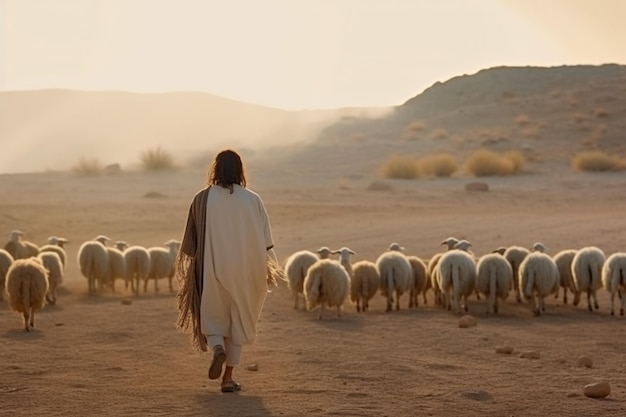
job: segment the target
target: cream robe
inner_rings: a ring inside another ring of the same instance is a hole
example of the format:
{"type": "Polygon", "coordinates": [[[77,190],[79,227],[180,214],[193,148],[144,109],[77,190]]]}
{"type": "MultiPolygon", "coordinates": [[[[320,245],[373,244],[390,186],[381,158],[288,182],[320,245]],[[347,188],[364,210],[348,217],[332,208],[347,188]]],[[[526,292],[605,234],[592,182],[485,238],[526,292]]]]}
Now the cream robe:
{"type": "Polygon", "coordinates": [[[235,184],[231,195],[229,189],[213,185],[208,194],[207,203],[203,287],[200,310],[202,332],[206,335],[219,335],[231,338],[234,344],[252,344],[256,336],[256,325],[267,294],[267,248],[274,247],[269,220],[261,198],[256,193],[235,184]]]}

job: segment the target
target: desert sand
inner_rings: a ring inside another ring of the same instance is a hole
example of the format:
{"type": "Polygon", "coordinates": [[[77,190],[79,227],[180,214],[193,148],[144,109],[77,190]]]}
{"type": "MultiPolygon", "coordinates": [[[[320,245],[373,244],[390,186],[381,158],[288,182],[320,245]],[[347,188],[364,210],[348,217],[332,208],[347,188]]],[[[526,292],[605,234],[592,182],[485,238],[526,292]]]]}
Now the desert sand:
{"type": "MultiPolygon", "coordinates": [[[[626,317],[610,317],[607,291],[599,290],[600,310],[589,313],[584,299],[577,308],[550,297],[544,317],[533,317],[528,303],[517,303],[511,295],[495,317],[486,315],[484,301],[472,297],[469,310],[479,325],[464,329],[458,328],[458,316],[433,305],[432,293],[428,293],[428,304],[409,310],[407,295],[401,298],[402,311],[384,313],[384,298],[377,294],[368,313],[359,313],[347,302],[339,319],[330,310],[321,321],[315,312],[294,309],[292,296],[284,283],[269,292],[259,324],[259,336],[255,344],[244,348],[242,366],[234,372],[244,390],[235,394],[220,394],[219,383],[206,379],[210,356],[193,352],[186,336],[176,329],[175,294],[167,292],[167,282],[161,281],[158,295],[151,284],[147,292],[135,297],[118,282],[116,294],[87,295],[87,283],[77,270],[76,255],[80,243],[99,234],[145,246],[161,245],[170,238],[181,239],[189,203],[194,193],[203,186],[204,170],[184,170],[160,173],[125,172],[88,178],[65,172],[4,175],[0,177],[0,230],[22,229],[26,239],[42,245],[51,234],[69,238],[67,274],[56,305],[46,307],[37,315],[35,332],[23,333],[20,315],[9,310],[5,301],[0,303],[0,416],[134,415],[193,416],[548,416],[623,416],[626,412],[626,317]],[[613,392],[604,400],[589,399],[581,393],[586,383],[608,381],[613,392]],[[593,368],[577,367],[581,354],[593,358],[593,368]],[[529,350],[539,352],[540,359],[522,359],[518,353],[529,350]],[[512,355],[495,354],[497,346],[513,346],[512,355]],[[258,372],[245,369],[249,364],[258,364],[258,372]]],[[[469,239],[478,256],[502,245],[544,243],[551,255],[562,249],[596,245],[609,254],[626,248],[626,224],[623,220],[626,180],[620,173],[595,174],[576,172],[561,165],[529,165],[521,176],[488,178],[489,192],[466,192],[464,186],[473,179],[463,175],[431,180],[382,180],[374,174],[351,175],[350,170],[322,170],[316,175],[301,172],[298,165],[257,164],[248,166],[249,186],[263,197],[271,219],[278,257],[283,259],[296,250],[348,246],[357,253],[352,260],[374,259],[394,241],[406,246],[406,252],[426,259],[443,249],[439,244],[447,236],[469,239]]]]}

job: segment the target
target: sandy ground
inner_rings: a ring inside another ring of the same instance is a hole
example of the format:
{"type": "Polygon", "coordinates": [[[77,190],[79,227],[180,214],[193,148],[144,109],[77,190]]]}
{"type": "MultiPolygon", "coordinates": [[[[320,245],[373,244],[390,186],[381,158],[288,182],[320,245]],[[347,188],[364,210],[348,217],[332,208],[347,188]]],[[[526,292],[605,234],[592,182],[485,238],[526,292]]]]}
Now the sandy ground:
{"type": "MultiPolygon", "coordinates": [[[[118,282],[118,293],[88,297],[86,281],[77,270],[76,255],[80,243],[99,234],[145,246],[159,245],[171,238],[180,239],[191,196],[202,186],[203,172],[182,172],[171,174],[128,173],[86,179],[63,173],[4,175],[0,180],[0,230],[22,229],[27,239],[42,245],[50,234],[70,238],[69,263],[57,306],[46,306],[37,316],[35,332],[23,333],[20,316],[0,301],[0,416],[118,415],[209,416],[400,416],[408,415],[501,416],[622,416],[626,414],[626,317],[610,317],[607,292],[599,291],[600,311],[589,313],[584,302],[576,308],[550,298],[545,316],[533,317],[528,304],[506,300],[498,317],[486,317],[484,301],[472,298],[469,308],[479,325],[466,329],[457,328],[458,316],[434,306],[431,293],[427,305],[409,311],[406,296],[401,299],[403,311],[384,313],[384,299],[378,294],[365,315],[347,303],[339,320],[330,310],[321,321],[314,312],[293,309],[293,299],[284,284],[269,293],[260,322],[258,342],[244,349],[243,365],[234,375],[244,386],[239,394],[220,394],[218,382],[207,380],[208,356],[192,352],[187,337],[175,329],[175,299],[163,280],[158,295],[151,284],[148,293],[133,298],[118,282]],[[606,400],[594,400],[581,395],[584,384],[608,380],[613,390],[606,400]],[[578,368],[576,359],[583,354],[594,358],[594,368],[578,368]],[[495,348],[506,344],[516,348],[512,355],[496,355],[495,348]],[[540,359],[521,359],[518,353],[529,349],[540,353],[540,359]],[[258,363],[258,372],[247,371],[245,365],[258,363]],[[144,197],[151,191],[157,198],[144,197]]],[[[470,193],[463,190],[468,178],[387,182],[371,187],[376,178],[323,176],[302,181],[293,173],[252,170],[250,187],[261,194],[270,213],[278,255],[283,258],[296,250],[348,246],[358,253],[352,260],[374,259],[393,242],[401,242],[409,253],[426,259],[442,249],[438,242],[451,235],[471,240],[475,254],[483,254],[501,245],[544,243],[552,255],[562,249],[598,245],[608,254],[626,249],[626,224],[623,220],[626,184],[623,174],[580,174],[554,167],[511,178],[489,179],[489,193],[470,193]]]]}

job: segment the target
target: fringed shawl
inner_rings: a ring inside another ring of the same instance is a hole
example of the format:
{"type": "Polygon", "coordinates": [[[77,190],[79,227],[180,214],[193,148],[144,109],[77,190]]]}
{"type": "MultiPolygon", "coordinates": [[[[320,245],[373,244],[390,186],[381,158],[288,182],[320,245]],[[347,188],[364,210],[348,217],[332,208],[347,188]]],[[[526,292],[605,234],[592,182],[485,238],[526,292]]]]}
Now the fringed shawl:
{"type": "Polygon", "coordinates": [[[196,351],[207,351],[207,341],[202,332],[200,320],[200,311],[203,282],[204,251],[205,237],[206,211],[209,186],[197,193],[194,197],[190,207],[185,230],[181,245],[176,261],[176,277],[179,288],[177,296],[177,304],[178,312],[177,327],[190,334],[191,344],[196,351]]]}

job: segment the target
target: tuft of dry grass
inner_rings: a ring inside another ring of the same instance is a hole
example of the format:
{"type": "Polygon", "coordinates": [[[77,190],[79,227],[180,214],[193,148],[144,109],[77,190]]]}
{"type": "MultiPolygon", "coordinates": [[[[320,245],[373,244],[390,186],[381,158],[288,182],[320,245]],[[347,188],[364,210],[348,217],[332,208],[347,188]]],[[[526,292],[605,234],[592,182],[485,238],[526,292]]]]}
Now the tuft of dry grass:
{"type": "Polygon", "coordinates": [[[381,173],[383,177],[397,179],[414,179],[420,177],[420,169],[418,161],[415,158],[404,156],[395,155],[388,158],[381,167],[381,173]]]}
{"type": "Polygon", "coordinates": [[[605,118],[609,117],[610,114],[609,113],[605,108],[597,108],[595,111],[595,116],[598,118],[605,118]]]}
{"type": "Polygon", "coordinates": [[[456,159],[453,155],[446,153],[440,153],[423,157],[418,160],[418,164],[420,172],[423,176],[449,177],[458,171],[458,165],[456,159]]]}
{"type": "Polygon", "coordinates": [[[508,152],[502,155],[486,149],[482,149],[475,152],[470,156],[467,162],[467,171],[477,177],[493,176],[512,175],[519,173],[523,168],[525,159],[521,152],[508,152]]]}
{"type": "Polygon", "coordinates": [[[522,127],[528,126],[530,123],[530,117],[524,114],[520,114],[514,118],[514,122],[517,126],[522,127]]]}
{"type": "Polygon", "coordinates": [[[102,163],[96,158],[81,158],[76,165],[72,166],[72,170],[75,174],[89,176],[102,175],[104,167],[102,163]]]}
{"type": "Polygon", "coordinates": [[[626,169],[626,160],[614,155],[609,155],[602,151],[597,150],[593,151],[586,151],[578,153],[572,160],[572,167],[580,171],[599,172],[614,171],[620,171],[626,169]]]}
{"type": "Polygon", "coordinates": [[[169,153],[160,147],[146,151],[141,154],[140,159],[142,165],[145,170],[154,171],[159,171],[174,170],[176,167],[173,156],[169,153]]]}

